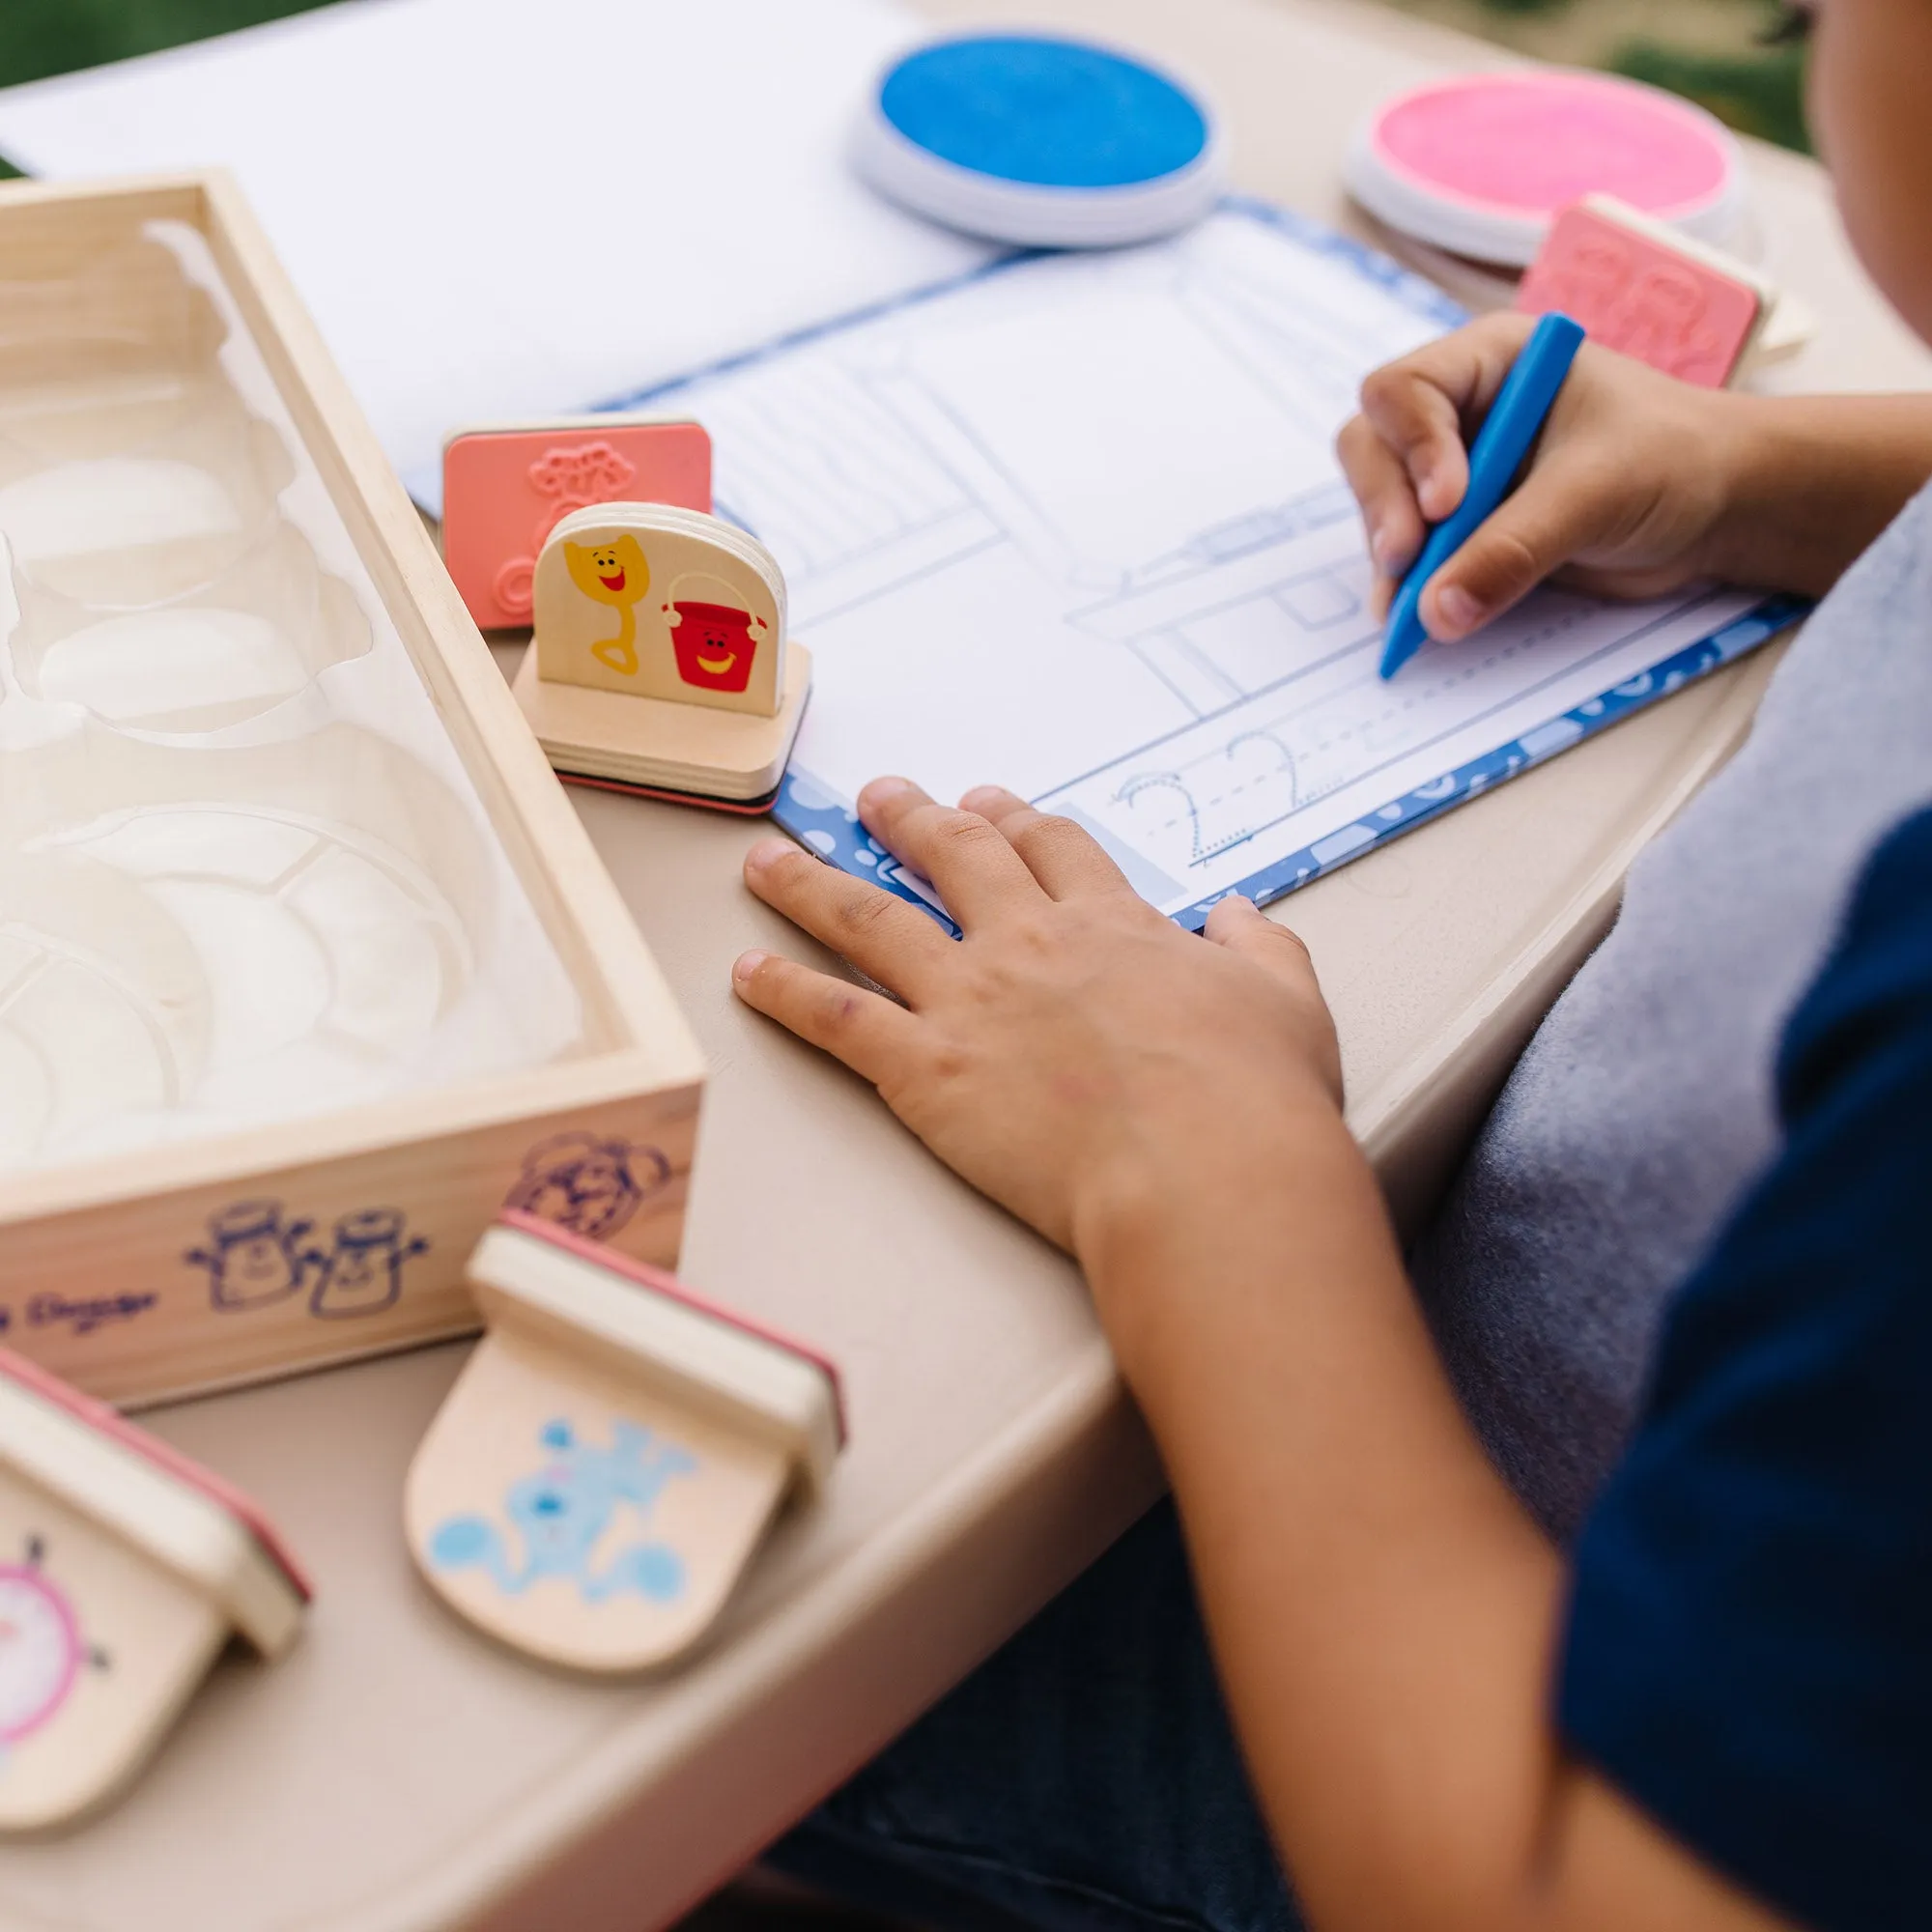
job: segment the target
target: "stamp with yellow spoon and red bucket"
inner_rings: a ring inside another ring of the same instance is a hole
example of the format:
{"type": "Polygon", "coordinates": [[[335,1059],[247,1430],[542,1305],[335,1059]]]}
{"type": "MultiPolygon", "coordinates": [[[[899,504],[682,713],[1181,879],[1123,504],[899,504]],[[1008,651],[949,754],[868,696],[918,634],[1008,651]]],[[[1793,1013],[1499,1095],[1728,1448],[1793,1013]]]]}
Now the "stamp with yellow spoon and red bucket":
{"type": "Polygon", "coordinates": [[[532,592],[535,635],[514,691],[554,767],[574,780],[746,812],[763,811],[773,800],[803,715],[810,675],[809,655],[787,637],[785,585],[779,565],[756,538],[715,516],[664,503],[617,502],[585,507],[555,524],[537,559],[532,592]]]}

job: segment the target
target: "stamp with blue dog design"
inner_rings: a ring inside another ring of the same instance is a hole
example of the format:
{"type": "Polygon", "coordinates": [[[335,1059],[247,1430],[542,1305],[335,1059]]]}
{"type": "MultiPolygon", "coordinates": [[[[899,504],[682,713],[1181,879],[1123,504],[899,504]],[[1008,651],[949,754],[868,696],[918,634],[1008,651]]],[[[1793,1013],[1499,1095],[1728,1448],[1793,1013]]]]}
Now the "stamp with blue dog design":
{"type": "Polygon", "coordinates": [[[424,1577],[454,1610],[493,1636],[552,1663],[595,1672],[645,1671],[683,1655],[709,1631],[777,1510],[794,1493],[814,1494],[829,1477],[845,1434],[836,1371],[814,1352],[698,1297],[673,1279],[540,1216],[512,1208],[483,1237],[466,1274],[489,1328],[424,1439],[409,1475],[405,1507],[409,1542],[424,1577]]]}

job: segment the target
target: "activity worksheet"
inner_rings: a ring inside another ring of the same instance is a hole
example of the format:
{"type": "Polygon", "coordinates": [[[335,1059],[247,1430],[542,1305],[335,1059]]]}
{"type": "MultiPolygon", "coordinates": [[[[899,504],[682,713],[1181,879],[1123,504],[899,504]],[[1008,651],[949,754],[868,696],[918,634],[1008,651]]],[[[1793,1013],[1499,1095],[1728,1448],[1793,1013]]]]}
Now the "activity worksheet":
{"type": "Polygon", "coordinates": [[[715,438],[718,509],[755,531],[779,557],[788,582],[792,631],[813,653],[814,691],[776,813],[781,824],[836,863],[931,903],[930,888],[891,862],[855,823],[850,803],[870,777],[901,772],[945,800],[996,781],[1085,825],[1149,900],[1191,925],[1225,893],[1273,897],[1771,636],[1791,614],[1755,594],[1705,586],[1644,605],[1613,605],[1549,590],[1463,645],[1431,646],[1384,683],[1361,525],[1331,448],[1366,371],[1460,321],[1460,312],[1431,286],[1326,230],[1260,205],[1233,204],[1179,239],[1124,252],[1021,257],[651,394],[651,403],[698,417],[715,438]]]}

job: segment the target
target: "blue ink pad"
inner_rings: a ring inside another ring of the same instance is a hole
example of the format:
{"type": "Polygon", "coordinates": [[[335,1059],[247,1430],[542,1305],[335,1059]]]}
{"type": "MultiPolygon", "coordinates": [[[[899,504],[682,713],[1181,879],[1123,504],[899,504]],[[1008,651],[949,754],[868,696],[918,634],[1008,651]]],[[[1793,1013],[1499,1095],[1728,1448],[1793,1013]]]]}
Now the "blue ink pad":
{"type": "Polygon", "coordinates": [[[1045,37],[1003,35],[942,40],[906,56],[886,71],[867,104],[857,133],[853,157],[862,175],[880,192],[908,209],[952,227],[1009,244],[1061,247],[1111,246],[1152,240],[1191,223],[1209,211],[1224,185],[1223,144],[1209,109],[1176,80],[1138,60],[1094,44],[1045,37]]]}

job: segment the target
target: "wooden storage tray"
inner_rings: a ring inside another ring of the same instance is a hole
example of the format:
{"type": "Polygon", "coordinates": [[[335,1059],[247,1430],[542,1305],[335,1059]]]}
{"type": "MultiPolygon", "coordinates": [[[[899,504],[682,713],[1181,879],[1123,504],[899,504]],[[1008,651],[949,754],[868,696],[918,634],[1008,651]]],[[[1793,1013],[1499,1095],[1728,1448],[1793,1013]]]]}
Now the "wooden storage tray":
{"type": "Polygon", "coordinates": [[[0,521],[10,568],[0,609],[0,1339],[100,1397],[134,1404],[383,1351],[474,1326],[460,1269],[486,1222],[508,1200],[663,1265],[676,1262],[703,1065],[687,1027],[369,431],[232,183],[214,174],[73,186],[13,184],[0,190],[0,521]]]}

